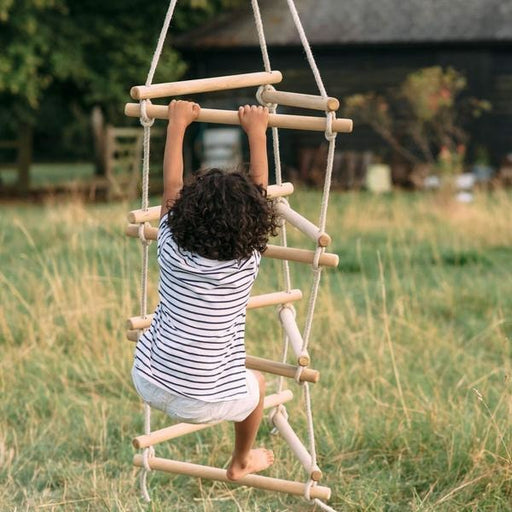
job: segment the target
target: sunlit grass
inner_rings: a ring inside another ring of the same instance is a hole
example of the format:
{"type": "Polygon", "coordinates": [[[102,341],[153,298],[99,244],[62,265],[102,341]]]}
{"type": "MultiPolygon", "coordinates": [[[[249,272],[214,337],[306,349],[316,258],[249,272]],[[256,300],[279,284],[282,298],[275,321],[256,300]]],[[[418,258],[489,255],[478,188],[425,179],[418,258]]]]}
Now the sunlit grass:
{"type": "MultiPolygon", "coordinates": [[[[324,271],[310,348],[313,367],[321,371],[321,381],[312,388],[319,461],[325,475],[323,483],[333,489],[332,506],[341,510],[508,511],[512,508],[511,412],[512,262],[512,197],[508,193],[477,194],[473,204],[460,204],[435,195],[396,195],[333,194],[327,229],[334,241],[330,250],[340,255],[340,269],[324,271]]],[[[124,319],[139,311],[140,261],[138,243],[122,235],[128,204],[90,206],[76,200],[39,206],[21,205],[2,206],[0,218],[0,395],[0,510],[237,511],[311,511],[311,506],[297,498],[158,473],[150,476],[153,503],[148,507],[140,498],[130,439],[142,430],[142,408],[129,379],[134,345],[125,340],[124,319]]],[[[156,447],[157,455],[219,466],[228,463],[232,440],[231,426],[224,425],[156,447]]],[[[275,308],[249,312],[246,343],[250,353],[279,358],[281,342],[275,308]]],[[[279,459],[268,475],[304,481],[304,472],[280,438],[271,435],[267,424],[260,433],[261,443],[274,448],[279,459]]],[[[264,260],[255,292],[266,293],[282,287],[280,262],[264,260]]],[[[290,203],[313,220],[318,215],[319,193],[298,190],[290,203]]],[[[304,439],[306,432],[299,387],[288,382],[298,398],[287,407],[292,425],[304,439]]],[[[308,267],[292,263],[293,285],[308,293],[312,275],[308,267]]],[[[152,258],[149,305],[156,304],[156,265],[152,258]]],[[[291,244],[309,247],[309,243],[290,229],[291,244]]],[[[154,413],[154,429],[169,424],[162,413],[154,413]]],[[[297,305],[299,323],[302,327],[307,300],[297,305]]],[[[277,379],[268,377],[271,391],[277,379]]]]}

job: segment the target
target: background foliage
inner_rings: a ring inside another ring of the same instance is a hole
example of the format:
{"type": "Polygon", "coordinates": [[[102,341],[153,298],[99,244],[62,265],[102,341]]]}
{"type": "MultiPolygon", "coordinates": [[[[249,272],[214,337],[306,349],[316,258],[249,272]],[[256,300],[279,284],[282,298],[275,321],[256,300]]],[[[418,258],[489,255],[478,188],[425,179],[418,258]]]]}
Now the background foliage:
{"type": "MultiPolygon", "coordinates": [[[[110,123],[117,123],[124,117],[120,106],[128,99],[128,91],[132,85],[144,82],[168,5],[168,1],[112,0],[105,2],[97,0],[0,0],[0,118],[0,128],[12,134],[21,120],[36,125],[41,135],[39,151],[48,153],[54,140],[64,140],[58,155],[80,155],[80,149],[84,144],[90,154],[88,122],[89,110],[95,105],[100,105],[110,123]],[[71,132],[61,138],[62,126],[71,132]]],[[[197,25],[224,9],[236,5],[236,0],[182,0],[178,4],[170,33],[176,35],[197,25]]],[[[187,66],[177,53],[167,46],[162,53],[155,81],[170,81],[180,78],[187,66]]]]}

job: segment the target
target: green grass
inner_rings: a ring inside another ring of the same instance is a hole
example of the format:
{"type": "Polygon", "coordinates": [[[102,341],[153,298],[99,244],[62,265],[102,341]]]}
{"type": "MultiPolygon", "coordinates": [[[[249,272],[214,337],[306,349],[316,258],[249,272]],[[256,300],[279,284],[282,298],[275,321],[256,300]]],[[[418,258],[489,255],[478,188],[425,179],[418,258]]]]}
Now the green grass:
{"type": "MultiPolygon", "coordinates": [[[[334,240],[330,251],[340,254],[340,269],[324,271],[310,349],[314,367],[321,371],[321,380],[312,390],[319,462],[324,472],[323,484],[332,488],[331,506],[342,511],[510,511],[512,507],[511,360],[512,350],[512,196],[506,193],[478,194],[474,203],[466,206],[435,195],[396,194],[382,197],[360,194],[333,194],[327,229],[334,240]]],[[[148,477],[153,501],[149,506],[140,497],[132,457],[131,437],[143,431],[142,408],[129,379],[134,345],[124,339],[124,318],[138,313],[139,251],[136,240],[128,240],[122,235],[127,204],[88,206],[76,200],[35,206],[20,204],[0,207],[0,396],[0,511],[306,511],[315,509],[301,499],[161,473],[148,477]]],[[[156,447],[156,455],[223,467],[228,462],[232,439],[231,426],[224,425],[156,447]]],[[[274,309],[249,312],[246,342],[251,353],[277,358],[281,345],[274,309]]],[[[260,433],[260,442],[274,449],[278,460],[268,475],[303,480],[303,471],[282,441],[265,424],[260,433]]],[[[281,286],[279,262],[264,260],[255,292],[274,291],[281,286]]],[[[290,202],[313,220],[318,213],[319,193],[298,190],[290,202]]],[[[289,382],[297,397],[288,408],[290,420],[302,438],[306,435],[299,387],[289,382]]],[[[293,286],[302,288],[307,295],[312,277],[307,266],[292,264],[293,286]]],[[[155,305],[157,268],[153,258],[151,264],[150,305],[155,305]]],[[[169,424],[163,414],[154,412],[154,429],[169,424]]],[[[308,246],[292,229],[292,244],[308,246]]],[[[297,307],[301,320],[307,300],[297,307]]],[[[276,380],[268,378],[270,391],[276,380]]]]}
{"type": "MultiPolygon", "coordinates": [[[[91,180],[94,176],[94,165],[87,163],[52,163],[44,164],[40,163],[31,165],[30,176],[30,180],[31,188],[75,182],[82,182],[91,180]]],[[[1,170],[0,175],[1,183],[6,186],[14,186],[18,177],[17,171],[14,169],[5,169],[1,170]]]]}

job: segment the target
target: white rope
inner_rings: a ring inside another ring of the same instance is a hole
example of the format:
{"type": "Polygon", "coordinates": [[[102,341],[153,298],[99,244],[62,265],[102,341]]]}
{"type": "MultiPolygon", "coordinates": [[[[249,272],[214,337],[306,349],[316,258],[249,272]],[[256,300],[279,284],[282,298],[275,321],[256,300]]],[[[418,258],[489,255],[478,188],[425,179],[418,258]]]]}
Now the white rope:
{"type": "MultiPolygon", "coordinates": [[[[142,165],[141,206],[143,210],[147,211],[149,206],[149,190],[151,126],[153,125],[154,119],[149,118],[146,111],[148,100],[141,100],[140,104],[141,110],[140,122],[143,127],[143,161],[142,165]]],[[[143,318],[147,315],[147,301],[149,246],[150,242],[146,238],[144,232],[145,224],[141,223],[139,227],[139,237],[142,247],[141,281],[140,313],[143,318]]],[[[178,0],[171,0],[166,15],[152,59],[150,67],[145,84],[147,86],[151,85],[161,54],[172,17],[178,0]]],[[[150,502],[151,500],[147,487],[147,475],[151,470],[148,460],[154,453],[154,449],[150,447],[144,450],[143,455],[143,469],[141,470],[140,481],[141,492],[145,501],[150,502]]],[[[151,433],[151,408],[146,402],[144,405],[144,428],[145,434],[151,433]]]]}
{"type": "Polygon", "coordinates": [[[264,66],[266,72],[271,72],[271,66],[268,51],[266,40],[265,38],[263,24],[259,7],[258,0],[251,0],[251,3],[257,31],[259,43],[262,55],[264,66]]]}
{"type": "Polygon", "coordinates": [[[313,503],[317,505],[325,511],[328,512],[337,512],[336,510],[318,499],[319,498],[315,498],[313,501],[313,503]]]}
{"type": "Polygon", "coordinates": [[[147,77],[145,85],[147,86],[151,85],[158,64],[165,40],[168,31],[174,12],[178,0],[171,0],[168,8],[155,50],[147,77]]]}
{"type": "MultiPolygon", "coordinates": [[[[325,231],[330,190],[331,186],[336,137],[336,133],[331,129],[336,113],[326,112],[326,124],[325,137],[329,144],[319,221],[318,225],[320,231],[325,231]]],[[[322,267],[319,266],[319,259],[325,249],[318,247],[316,251],[312,267],[313,279],[303,335],[303,342],[302,351],[306,351],[309,342],[321,277],[322,267]]],[[[296,27],[309,64],[315,79],[320,95],[325,98],[329,97],[326,90],[308,40],[295,5],[294,0],[287,0],[288,6],[296,27]]],[[[313,418],[309,385],[306,381],[303,386],[303,396],[307,422],[309,449],[312,459],[311,464],[312,468],[316,466],[316,451],[313,418]]],[[[332,512],[336,511],[318,499],[312,501],[326,511],[332,512]]],[[[305,498],[309,500],[309,491],[314,482],[310,481],[306,487],[305,498]]],[[[301,374],[297,373],[296,378],[301,374]]]]}
{"type": "Polygon", "coordinates": [[[294,0],[287,0],[288,6],[299,35],[303,47],[309,64],[314,76],[317,86],[322,97],[327,98],[328,96],[325,88],[317,65],[315,60],[308,40],[295,5],[294,0]]]}
{"type": "MultiPolygon", "coordinates": [[[[251,0],[252,9],[265,71],[269,72],[272,70],[260,10],[258,0],[251,0]]],[[[278,128],[271,127],[275,175],[276,183],[282,185],[282,172],[280,151],[279,132],[278,128]]],[[[286,292],[291,290],[291,279],[289,262],[283,259],[282,264],[283,286],[286,292]]],[[[281,361],[285,362],[287,357],[289,342],[289,337],[283,329],[283,336],[281,361]]],[[[277,104],[265,104],[262,99],[261,95],[263,88],[259,88],[256,96],[259,102],[268,107],[270,113],[276,113],[277,109],[277,104]]],[[[280,241],[282,246],[287,247],[287,234],[285,222],[280,230],[280,241]]],[[[283,390],[285,383],[285,379],[281,376],[278,380],[278,393],[283,390]]]]}

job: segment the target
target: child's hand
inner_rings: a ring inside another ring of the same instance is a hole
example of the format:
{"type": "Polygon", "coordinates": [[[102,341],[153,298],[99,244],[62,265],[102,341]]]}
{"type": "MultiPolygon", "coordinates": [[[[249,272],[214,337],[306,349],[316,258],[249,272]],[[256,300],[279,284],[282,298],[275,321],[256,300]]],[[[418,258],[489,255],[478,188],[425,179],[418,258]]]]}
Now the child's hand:
{"type": "Polygon", "coordinates": [[[267,107],[246,105],[239,107],[238,113],[241,126],[248,136],[261,133],[265,134],[268,124],[269,111],[267,107]]]}
{"type": "Polygon", "coordinates": [[[200,112],[200,108],[199,104],[192,102],[180,100],[172,100],[168,107],[168,111],[169,125],[179,127],[184,129],[190,125],[194,121],[198,118],[200,112]]]}

